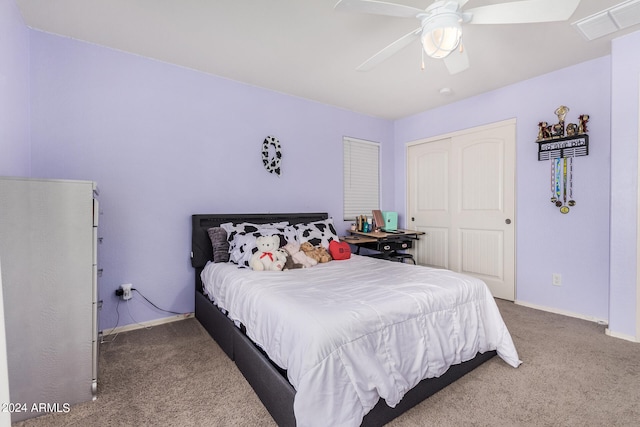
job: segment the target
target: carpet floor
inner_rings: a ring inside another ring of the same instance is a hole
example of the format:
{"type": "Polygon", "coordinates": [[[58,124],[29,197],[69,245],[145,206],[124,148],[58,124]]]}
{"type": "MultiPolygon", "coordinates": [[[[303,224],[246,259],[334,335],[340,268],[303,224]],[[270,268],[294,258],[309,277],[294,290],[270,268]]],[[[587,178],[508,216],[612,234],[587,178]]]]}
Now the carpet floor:
{"type": "MultiPolygon", "coordinates": [[[[537,310],[498,300],[498,305],[524,363],[515,370],[496,357],[388,424],[389,427],[429,426],[640,426],[640,344],[609,337],[604,332],[604,327],[591,322],[537,310]]],[[[15,427],[98,426],[275,426],[274,422],[240,372],[194,318],[180,321],[106,337],[100,348],[98,397],[96,401],[73,405],[68,413],[50,414],[15,423],[15,427]]]]}

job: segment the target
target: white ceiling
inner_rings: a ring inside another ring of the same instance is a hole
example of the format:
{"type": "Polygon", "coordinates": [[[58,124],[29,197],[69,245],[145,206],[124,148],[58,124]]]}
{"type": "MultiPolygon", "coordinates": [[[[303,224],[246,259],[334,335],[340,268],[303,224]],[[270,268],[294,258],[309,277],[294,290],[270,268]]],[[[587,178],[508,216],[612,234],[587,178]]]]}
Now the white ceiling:
{"type": "MultiPolygon", "coordinates": [[[[417,20],[340,12],[334,11],[335,0],[16,0],[27,25],[32,28],[93,43],[175,64],[257,86],[382,118],[397,119],[608,54],[611,39],[639,29],[640,25],[591,41],[586,41],[570,23],[622,2],[622,0],[583,0],[569,21],[558,23],[499,25],[465,25],[463,41],[472,67],[454,76],[448,74],[443,63],[427,57],[425,71],[421,70],[420,44],[416,42],[369,72],[358,72],[355,68],[387,45],[419,26],[417,20]],[[440,95],[440,89],[446,87],[452,90],[452,95],[440,95]]],[[[469,0],[464,9],[505,2],[510,0],[469,0]]],[[[423,8],[431,4],[433,0],[398,0],[397,3],[423,8]]]]}

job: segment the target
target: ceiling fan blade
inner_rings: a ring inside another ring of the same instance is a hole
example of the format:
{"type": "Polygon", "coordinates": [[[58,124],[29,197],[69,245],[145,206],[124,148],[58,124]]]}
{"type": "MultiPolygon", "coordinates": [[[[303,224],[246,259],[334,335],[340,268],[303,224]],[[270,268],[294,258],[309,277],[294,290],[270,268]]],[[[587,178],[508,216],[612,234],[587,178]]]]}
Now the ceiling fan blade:
{"type": "Polygon", "coordinates": [[[410,44],[419,38],[422,28],[420,27],[407,34],[386,47],[380,51],[356,68],[357,71],[368,71],[370,70],[380,63],[384,61],[410,44]]]}
{"type": "Polygon", "coordinates": [[[381,15],[398,17],[415,18],[420,13],[424,13],[424,10],[408,6],[392,3],[370,0],[340,0],[334,7],[335,10],[381,15]]]}
{"type": "Polygon", "coordinates": [[[469,68],[469,59],[465,49],[452,51],[447,57],[443,58],[446,67],[451,75],[453,75],[463,71],[469,68]]]}
{"type": "Polygon", "coordinates": [[[546,22],[563,21],[569,19],[576,9],[581,0],[525,0],[479,7],[465,10],[465,14],[472,14],[470,24],[502,24],[525,23],[546,22]]]}

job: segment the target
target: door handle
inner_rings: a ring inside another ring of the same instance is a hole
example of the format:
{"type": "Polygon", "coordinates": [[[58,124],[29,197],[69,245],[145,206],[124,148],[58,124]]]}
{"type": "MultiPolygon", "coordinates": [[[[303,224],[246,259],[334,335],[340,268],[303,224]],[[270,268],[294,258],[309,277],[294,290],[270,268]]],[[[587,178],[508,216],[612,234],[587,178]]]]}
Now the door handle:
{"type": "Polygon", "coordinates": [[[508,217],[505,221],[506,224],[511,224],[511,219],[508,219],[508,217]]]}

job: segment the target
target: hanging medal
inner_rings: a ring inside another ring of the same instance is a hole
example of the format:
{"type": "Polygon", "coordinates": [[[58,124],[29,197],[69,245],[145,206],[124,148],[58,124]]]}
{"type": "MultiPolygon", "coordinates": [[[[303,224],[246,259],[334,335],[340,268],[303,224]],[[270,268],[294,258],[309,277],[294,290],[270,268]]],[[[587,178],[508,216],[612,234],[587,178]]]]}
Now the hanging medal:
{"type": "Polygon", "coordinates": [[[550,177],[551,203],[555,204],[557,200],[556,193],[555,185],[556,173],[555,162],[556,164],[556,159],[551,159],[550,162],[551,168],[550,177]]]}
{"type": "Polygon", "coordinates": [[[559,158],[554,159],[555,165],[555,177],[554,181],[555,193],[555,197],[556,199],[555,204],[558,208],[562,206],[562,189],[561,182],[562,178],[561,159],[559,158]]]}
{"type": "Polygon", "coordinates": [[[573,199],[573,157],[572,157],[570,158],[569,159],[569,198],[568,205],[571,206],[575,206],[576,202],[573,199]]]}
{"type": "Polygon", "coordinates": [[[567,201],[567,188],[568,184],[567,175],[567,158],[562,158],[562,177],[563,195],[563,199],[562,204],[559,211],[563,214],[567,214],[570,210],[568,206],[566,205],[567,201]]]}

